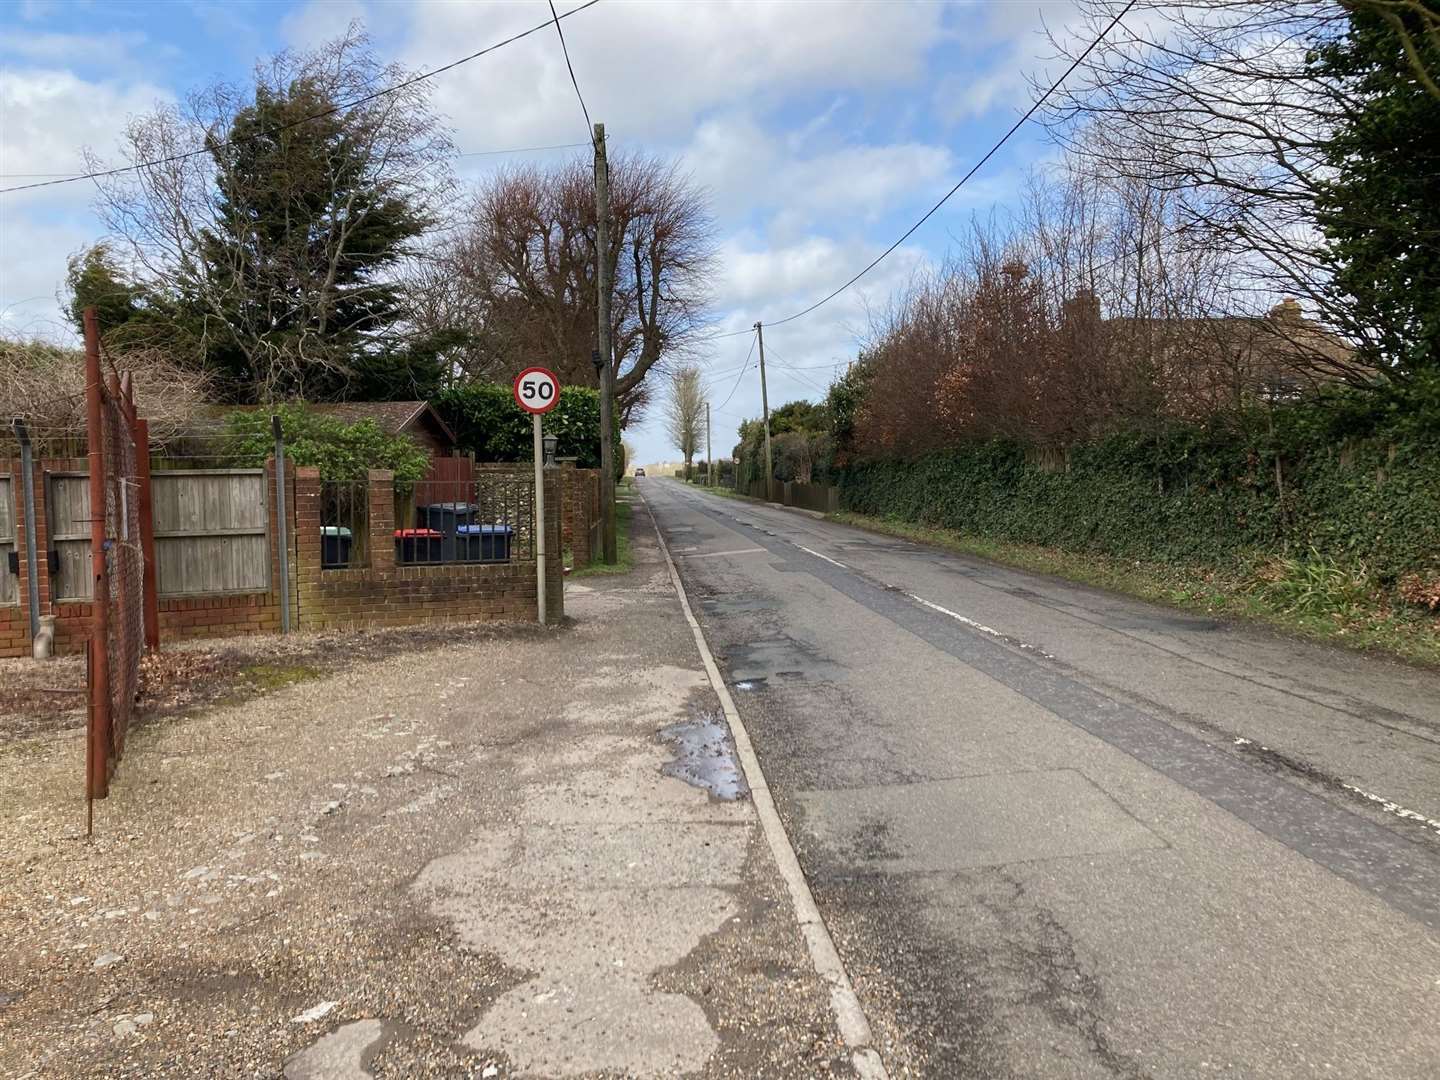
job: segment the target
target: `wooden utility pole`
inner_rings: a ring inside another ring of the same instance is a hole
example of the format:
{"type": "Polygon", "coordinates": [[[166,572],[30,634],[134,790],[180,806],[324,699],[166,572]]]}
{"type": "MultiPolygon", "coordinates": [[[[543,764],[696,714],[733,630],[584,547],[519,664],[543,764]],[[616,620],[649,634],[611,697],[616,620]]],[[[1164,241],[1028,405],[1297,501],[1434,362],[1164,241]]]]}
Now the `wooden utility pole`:
{"type": "Polygon", "coordinates": [[[773,474],[773,466],[771,446],[771,437],[766,380],[762,323],[757,321],[754,325],[757,335],[760,377],[762,393],[762,411],[764,426],[766,498],[770,500],[773,474]]]}
{"type": "Polygon", "coordinates": [[[711,409],[709,401],[706,401],[706,443],[707,465],[707,486],[714,486],[714,477],[715,469],[711,441],[711,409]]]}
{"type": "Polygon", "coordinates": [[[596,123],[593,130],[594,169],[597,221],[596,242],[600,417],[600,448],[602,539],[603,562],[613,565],[618,560],[615,509],[615,480],[613,464],[613,365],[611,331],[611,293],[609,246],[609,193],[604,124],[596,123]]]}

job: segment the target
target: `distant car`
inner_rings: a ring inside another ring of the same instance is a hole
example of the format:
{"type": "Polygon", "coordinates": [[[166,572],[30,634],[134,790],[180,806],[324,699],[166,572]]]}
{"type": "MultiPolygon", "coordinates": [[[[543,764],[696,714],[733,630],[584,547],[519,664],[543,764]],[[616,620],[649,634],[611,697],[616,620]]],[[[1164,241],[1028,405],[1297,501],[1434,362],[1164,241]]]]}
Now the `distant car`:
{"type": "Polygon", "coordinates": [[[644,477],[646,474],[644,468],[636,468],[634,475],[637,478],[644,477]]]}

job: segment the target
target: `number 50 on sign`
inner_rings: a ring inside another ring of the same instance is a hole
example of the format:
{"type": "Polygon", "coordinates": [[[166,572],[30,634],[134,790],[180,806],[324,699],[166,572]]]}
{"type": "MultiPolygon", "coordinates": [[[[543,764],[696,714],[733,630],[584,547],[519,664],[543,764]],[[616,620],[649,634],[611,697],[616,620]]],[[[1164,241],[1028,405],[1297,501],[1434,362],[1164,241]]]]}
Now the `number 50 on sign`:
{"type": "Polygon", "coordinates": [[[513,393],[516,401],[520,408],[532,414],[542,414],[550,411],[558,404],[559,388],[558,380],[554,373],[542,367],[530,367],[519,373],[514,382],[513,393]]]}

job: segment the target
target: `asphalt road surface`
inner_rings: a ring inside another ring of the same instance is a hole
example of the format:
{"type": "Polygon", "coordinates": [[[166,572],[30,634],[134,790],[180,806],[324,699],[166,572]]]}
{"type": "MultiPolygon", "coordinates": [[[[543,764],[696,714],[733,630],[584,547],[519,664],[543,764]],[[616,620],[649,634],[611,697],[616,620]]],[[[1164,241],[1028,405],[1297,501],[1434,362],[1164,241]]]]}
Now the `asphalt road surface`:
{"type": "Polygon", "coordinates": [[[1280,638],[750,502],[720,498],[657,477],[639,482],[733,691],[812,889],[866,1010],[892,1077],[1440,1077],[1440,677],[1413,668],[1280,638]]]}

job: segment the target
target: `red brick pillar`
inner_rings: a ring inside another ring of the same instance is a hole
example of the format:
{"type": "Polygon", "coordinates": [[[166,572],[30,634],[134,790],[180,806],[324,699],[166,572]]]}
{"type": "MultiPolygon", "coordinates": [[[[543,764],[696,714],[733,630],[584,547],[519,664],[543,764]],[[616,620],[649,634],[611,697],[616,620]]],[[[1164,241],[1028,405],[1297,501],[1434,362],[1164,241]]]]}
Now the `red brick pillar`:
{"type": "Polygon", "coordinates": [[[321,484],[318,467],[305,466],[294,469],[294,485],[291,495],[293,535],[292,540],[294,554],[292,570],[296,583],[296,603],[292,613],[292,625],[299,628],[308,625],[310,616],[319,614],[319,588],[322,571],[321,520],[321,484]]]}
{"type": "Polygon", "coordinates": [[[394,485],[393,472],[389,470],[369,470],[367,478],[368,496],[368,526],[371,556],[370,567],[376,571],[389,571],[395,569],[394,522],[394,485]]]}
{"type": "Polygon", "coordinates": [[[546,612],[547,624],[554,626],[564,618],[563,590],[564,584],[564,571],[563,554],[560,541],[561,537],[562,499],[561,495],[562,483],[558,470],[550,469],[545,472],[544,483],[546,546],[545,570],[546,576],[546,612]]]}

